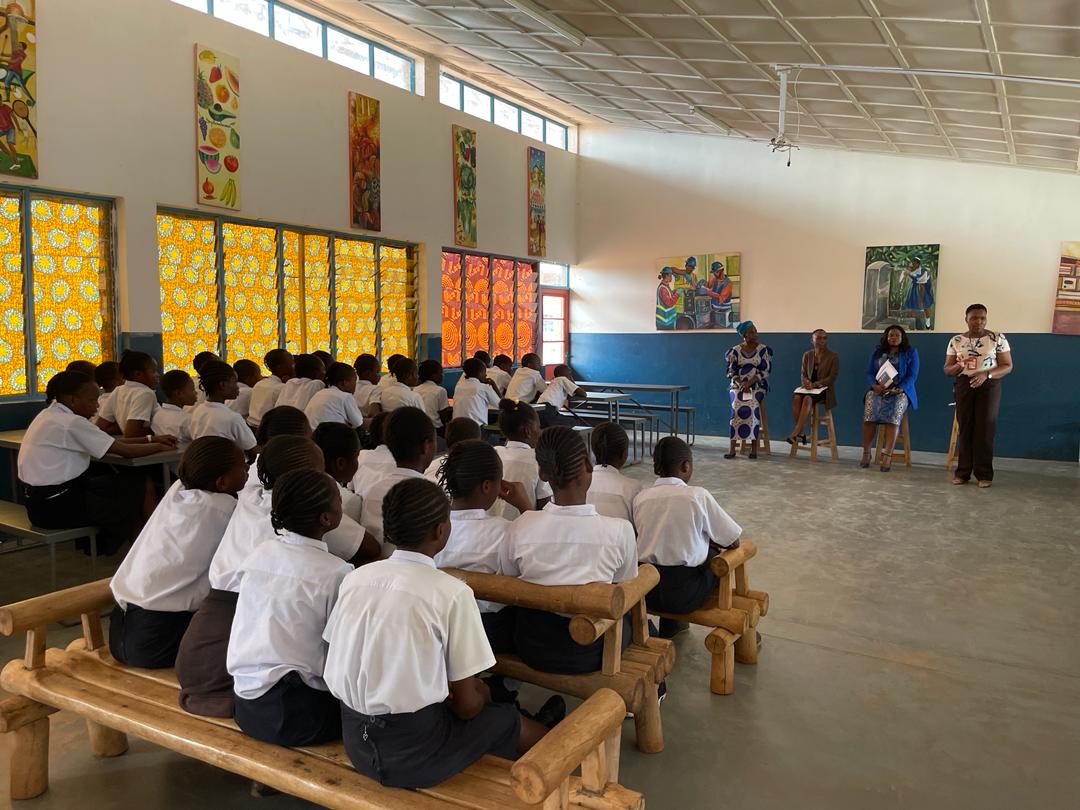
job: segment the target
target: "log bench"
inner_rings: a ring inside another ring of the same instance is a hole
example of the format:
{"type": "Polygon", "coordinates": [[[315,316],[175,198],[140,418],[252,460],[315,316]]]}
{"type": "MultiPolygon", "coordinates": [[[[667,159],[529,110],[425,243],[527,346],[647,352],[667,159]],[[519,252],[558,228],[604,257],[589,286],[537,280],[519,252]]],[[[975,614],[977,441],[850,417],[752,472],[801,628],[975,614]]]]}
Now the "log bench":
{"type": "Polygon", "coordinates": [[[497,654],[494,671],[502,675],[575,697],[586,698],[602,689],[613,689],[625,702],[625,710],[634,714],[638,751],[658,754],[664,746],[657,688],[670,672],[675,662],[675,647],[669,640],[650,637],[644,597],[659,581],[659,575],[653,565],[640,565],[636,578],[616,584],[595,583],[571,586],[545,586],[506,576],[451,569],[444,570],[466,582],[478,599],[572,616],[569,631],[574,641],[585,646],[603,637],[603,657],[601,671],[584,674],[557,674],[535,670],[516,655],[497,654]],[[632,629],[631,643],[623,650],[624,615],[630,613],[632,629]]]}
{"type": "Polygon", "coordinates": [[[341,742],[302,748],[286,748],[257,741],[244,735],[232,720],[189,715],[178,706],[179,689],[173,670],[142,670],[117,664],[106,647],[99,611],[112,602],[107,579],[0,608],[0,634],[26,633],[25,658],[9,661],[0,674],[0,686],[16,695],[0,703],[0,731],[15,735],[10,766],[12,799],[29,799],[44,793],[48,786],[49,715],[59,710],[70,711],[86,719],[92,751],[99,757],[116,757],[126,752],[128,734],[323,806],[353,810],[438,810],[472,808],[483,810],[523,810],[530,807],[558,810],[644,810],[644,797],[618,784],[619,746],[625,704],[612,690],[597,691],[516,763],[487,755],[456,776],[435,787],[414,791],[385,787],[354,771],[341,742]],[[70,616],[81,616],[84,635],[66,649],[46,648],[46,625],[70,616]]]}
{"type": "Polygon", "coordinates": [[[660,617],[714,628],[705,638],[705,646],[712,655],[710,678],[710,689],[713,694],[730,695],[734,688],[734,663],[756,664],[758,655],[757,626],[760,618],[768,613],[769,597],[766,592],[750,589],[745,565],[757,552],[756,545],[749,539],[744,537],[737,548],[724,551],[713,558],[710,564],[719,581],[717,588],[709,595],[703,607],[688,614],[657,613],[660,617]]]}

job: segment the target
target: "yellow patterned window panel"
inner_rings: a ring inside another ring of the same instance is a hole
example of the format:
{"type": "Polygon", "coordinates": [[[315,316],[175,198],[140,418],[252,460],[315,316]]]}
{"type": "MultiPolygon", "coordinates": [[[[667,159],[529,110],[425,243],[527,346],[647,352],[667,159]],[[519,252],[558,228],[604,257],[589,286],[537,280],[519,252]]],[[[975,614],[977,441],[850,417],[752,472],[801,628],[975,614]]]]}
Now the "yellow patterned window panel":
{"type": "Polygon", "coordinates": [[[24,321],[24,284],[21,219],[21,202],[18,194],[2,194],[0,198],[0,397],[27,393],[24,321]]]}
{"type": "Polygon", "coordinates": [[[286,230],[283,235],[284,253],[285,321],[286,348],[294,354],[319,350],[330,351],[329,237],[316,234],[304,234],[286,230]]]}
{"type": "Polygon", "coordinates": [[[191,360],[201,351],[220,351],[218,304],[218,285],[215,222],[211,219],[201,219],[158,214],[157,223],[161,312],[164,370],[181,369],[192,371],[191,360]]]}
{"type": "Polygon", "coordinates": [[[38,387],[43,390],[52,376],[65,369],[71,360],[82,359],[98,364],[113,354],[114,347],[111,299],[110,213],[108,204],[70,199],[36,198],[31,201],[35,335],[38,387]]]}
{"type": "Polygon", "coordinates": [[[398,353],[411,357],[415,355],[415,326],[416,302],[414,277],[407,248],[381,245],[379,250],[380,294],[380,356],[384,361],[392,355],[398,353]]]}
{"type": "Polygon", "coordinates": [[[334,241],[335,261],[335,307],[337,346],[337,356],[345,362],[351,362],[361,353],[376,354],[376,329],[377,307],[375,283],[375,244],[369,241],[336,237],[334,241]]]}
{"type": "Polygon", "coordinates": [[[285,338],[285,348],[294,355],[305,351],[304,306],[302,278],[303,266],[300,252],[301,234],[295,231],[284,230],[282,246],[283,250],[283,295],[285,338]]]}
{"type": "Polygon", "coordinates": [[[226,359],[231,363],[244,358],[260,361],[266,353],[279,346],[276,229],[235,223],[225,222],[222,228],[222,246],[224,258],[225,340],[226,359]]]}

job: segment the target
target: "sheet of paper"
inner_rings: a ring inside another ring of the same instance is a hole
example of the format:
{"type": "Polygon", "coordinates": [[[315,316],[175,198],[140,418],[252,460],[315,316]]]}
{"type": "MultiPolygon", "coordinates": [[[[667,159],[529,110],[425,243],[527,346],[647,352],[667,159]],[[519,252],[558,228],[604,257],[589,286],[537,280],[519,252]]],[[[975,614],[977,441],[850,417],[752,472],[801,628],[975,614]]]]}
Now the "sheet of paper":
{"type": "Polygon", "coordinates": [[[822,393],[826,390],[827,387],[823,387],[807,389],[808,388],[799,387],[794,390],[794,393],[806,395],[814,395],[822,393]]]}
{"type": "Polygon", "coordinates": [[[898,371],[889,360],[886,359],[879,369],[875,378],[878,384],[887,387],[891,385],[898,375],[898,371]]]}

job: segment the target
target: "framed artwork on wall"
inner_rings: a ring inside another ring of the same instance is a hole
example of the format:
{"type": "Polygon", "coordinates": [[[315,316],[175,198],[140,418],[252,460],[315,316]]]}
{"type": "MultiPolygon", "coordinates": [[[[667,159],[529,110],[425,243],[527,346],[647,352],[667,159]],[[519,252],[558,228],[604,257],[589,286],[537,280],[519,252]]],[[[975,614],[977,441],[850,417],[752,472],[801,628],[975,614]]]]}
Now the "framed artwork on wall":
{"type": "Polygon", "coordinates": [[[1080,335],[1080,241],[1061,243],[1060,257],[1057,272],[1057,281],[1051,333],[1058,334],[1080,335]]]}
{"type": "Polygon", "coordinates": [[[909,330],[933,331],[935,318],[935,295],[937,291],[940,250],[940,244],[919,244],[868,247],[865,254],[864,275],[864,292],[861,324],[863,329],[880,330],[892,324],[898,324],[909,330]]]}
{"type": "Polygon", "coordinates": [[[477,181],[476,177],[477,157],[477,132],[458,125],[452,125],[454,218],[455,245],[466,247],[477,247],[477,181]]]}
{"type": "Polygon", "coordinates": [[[235,210],[241,208],[240,179],[240,81],[238,61],[235,57],[204,45],[196,44],[196,139],[197,199],[200,204],[235,210]]]}
{"type": "Polygon", "coordinates": [[[656,329],[660,331],[678,330],[731,329],[740,321],[742,309],[741,290],[741,253],[729,251],[718,251],[710,253],[657,259],[658,283],[656,290],[656,329]]]}
{"type": "Polygon", "coordinates": [[[350,220],[352,227],[376,231],[381,231],[381,162],[380,147],[381,129],[379,100],[351,91],[348,96],[349,134],[350,220]]]}
{"type": "Polygon", "coordinates": [[[546,256],[546,156],[544,151],[533,147],[527,147],[527,172],[528,252],[530,256],[542,257],[546,256]]]}
{"type": "Polygon", "coordinates": [[[38,178],[38,140],[36,110],[37,101],[36,74],[36,0],[20,0],[20,2],[5,3],[0,9],[0,66],[3,77],[3,90],[0,103],[0,173],[25,178],[38,178]]]}

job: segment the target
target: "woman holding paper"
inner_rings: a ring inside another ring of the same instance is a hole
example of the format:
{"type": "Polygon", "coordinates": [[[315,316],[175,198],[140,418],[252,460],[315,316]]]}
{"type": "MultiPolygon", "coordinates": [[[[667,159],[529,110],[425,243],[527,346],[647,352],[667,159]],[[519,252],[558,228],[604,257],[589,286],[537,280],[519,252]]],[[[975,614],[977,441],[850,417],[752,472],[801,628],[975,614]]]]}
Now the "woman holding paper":
{"type": "Polygon", "coordinates": [[[752,321],[746,320],[736,325],[735,329],[743,339],[742,343],[729,350],[726,357],[732,413],[730,423],[730,450],[723,458],[735,459],[737,442],[748,440],[752,442],[749,458],[756,459],[761,422],[760,406],[769,388],[768,380],[771,370],[773,351],[766,345],[759,343],[757,330],[752,321]]]}
{"type": "Polygon", "coordinates": [[[794,391],[792,403],[794,426],[792,431],[787,438],[789,445],[798,441],[804,444],[809,442],[808,437],[802,432],[813,407],[823,401],[827,410],[831,410],[836,404],[834,384],[839,372],[839,355],[827,348],[828,334],[824,329],[817,329],[811,335],[812,349],[804,354],[801,363],[801,386],[794,391]]]}
{"type": "Polygon", "coordinates": [[[893,452],[899,426],[908,407],[917,408],[915,385],[919,370],[919,356],[917,350],[910,346],[905,330],[899,324],[885,328],[878,346],[873,352],[865,373],[869,389],[864,398],[863,453],[859,466],[866,469],[870,464],[871,447],[880,423],[884,432],[884,450],[880,471],[890,472],[893,452]]]}

